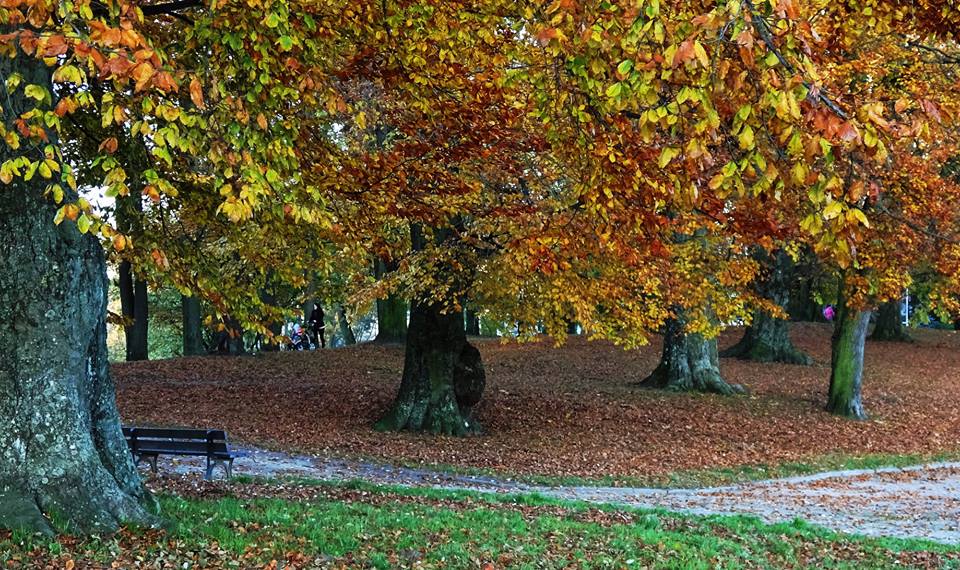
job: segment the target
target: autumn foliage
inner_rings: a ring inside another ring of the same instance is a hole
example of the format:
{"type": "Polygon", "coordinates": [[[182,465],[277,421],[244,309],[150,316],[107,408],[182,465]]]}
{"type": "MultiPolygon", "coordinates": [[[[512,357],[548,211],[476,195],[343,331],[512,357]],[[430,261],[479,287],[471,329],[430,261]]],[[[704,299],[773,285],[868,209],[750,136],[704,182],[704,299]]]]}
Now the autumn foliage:
{"type": "Polygon", "coordinates": [[[749,248],[809,248],[844,277],[844,301],[858,310],[895,296],[910,283],[909,268],[922,263],[940,273],[936,300],[956,312],[959,184],[942,172],[958,152],[958,8],[954,2],[739,0],[709,4],[691,0],[596,3],[479,1],[362,3],[265,1],[151,4],[5,0],[0,8],[3,56],[41,60],[53,70],[51,86],[14,73],[4,81],[7,93],[21,91],[36,104],[0,130],[15,157],[0,164],[0,181],[48,179],[47,195],[61,206],[56,219],[101,237],[117,256],[136,261],[142,273],[212,301],[220,318],[235,318],[268,337],[281,314],[262,294],[283,287],[301,288],[317,276],[340,272],[357,302],[394,292],[455,307],[469,298],[493,317],[562,336],[569,322],[578,321],[590,335],[640,345],[680,308],[691,330],[709,333],[766,305],[751,286],[758,269],[749,248]],[[144,204],[138,223],[122,229],[78,193],[78,180],[120,200],[132,194],[144,204]],[[365,274],[369,258],[389,260],[399,269],[374,284],[365,274]],[[437,237],[415,252],[408,237],[411,225],[437,237]]]}

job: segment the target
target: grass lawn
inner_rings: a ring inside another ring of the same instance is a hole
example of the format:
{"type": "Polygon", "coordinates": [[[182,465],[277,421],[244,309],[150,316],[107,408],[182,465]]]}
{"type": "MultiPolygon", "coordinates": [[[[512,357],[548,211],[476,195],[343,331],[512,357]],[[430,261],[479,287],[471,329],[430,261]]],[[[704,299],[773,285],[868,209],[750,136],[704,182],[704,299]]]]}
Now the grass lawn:
{"type": "Polygon", "coordinates": [[[350,485],[337,486],[306,482],[241,480],[214,485],[183,477],[154,480],[164,514],[176,524],[169,530],[129,530],[110,537],[44,539],[38,536],[0,534],[0,566],[12,568],[451,568],[864,568],[914,567],[921,568],[960,568],[960,549],[927,542],[849,537],[800,523],[770,526],[746,517],[686,517],[659,511],[609,509],[530,496],[503,497],[471,493],[350,485]]]}

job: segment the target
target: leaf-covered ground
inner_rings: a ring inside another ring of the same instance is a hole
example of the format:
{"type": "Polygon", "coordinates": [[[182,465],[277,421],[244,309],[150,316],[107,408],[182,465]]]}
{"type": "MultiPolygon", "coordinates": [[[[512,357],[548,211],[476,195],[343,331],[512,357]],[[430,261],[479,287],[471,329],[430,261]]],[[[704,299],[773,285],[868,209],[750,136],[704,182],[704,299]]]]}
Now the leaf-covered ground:
{"type": "Polygon", "coordinates": [[[956,568],[960,563],[960,553],[953,548],[917,541],[858,539],[798,523],[769,526],[749,518],[701,518],[677,516],[659,511],[619,510],[525,496],[493,497],[474,494],[372,487],[258,482],[205,483],[194,476],[156,478],[149,483],[160,495],[163,511],[178,522],[176,528],[166,531],[126,530],[111,537],[45,539],[0,532],[0,567],[68,569],[104,568],[209,569],[243,568],[292,569],[349,568],[435,568],[491,570],[499,568],[813,568],[956,568]]]}
{"type": "MultiPolygon", "coordinates": [[[[885,453],[925,455],[960,452],[960,337],[951,332],[917,330],[915,343],[868,343],[864,398],[870,421],[854,422],[833,417],[822,411],[829,374],[829,325],[799,324],[792,329],[795,342],[818,361],[812,367],[721,361],[726,379],[746,386],[752,395],[730,398],[645,391],[629,386],[655,368],[660,343],[629,353],[609,344],[574,338],[558,349],[550,341],[521,345],[479,340],[489,382],[477,416],[489,434],[465,440],[373,432],[371,426],[395,393],[402,366],[403,347],[370,345],[306,353],[287,352],[235,358],[214,356],[114,365],[120,409],[125,423],[225,427],[232,438],[253,444],[289,450],[475,468],[530,475],[598,477],[645,477],[682,470],[776,464],[809,460],[827,454],[859,455],[885,453]]],[[[734,343],[740,332],[731,330],[721,340],[721,347],[734,343]]]]}

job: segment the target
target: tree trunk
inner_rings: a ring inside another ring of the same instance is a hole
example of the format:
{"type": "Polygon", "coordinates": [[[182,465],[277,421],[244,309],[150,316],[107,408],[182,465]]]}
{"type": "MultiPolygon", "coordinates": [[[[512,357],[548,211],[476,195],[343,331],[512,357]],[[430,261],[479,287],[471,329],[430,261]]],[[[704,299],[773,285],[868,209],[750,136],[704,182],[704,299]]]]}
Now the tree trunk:
{"type": "Polygon", "coordinates": [[[742,386],[728,384],[720,375],[716,339],[706,339],[700,334],[684,332],[684,323],[678,319],[669,319],[665,325],[662,356],[657,368],[645,379],[638,384],[643,387],[681,391],[709,392],[729,395],[746,392],[742,386]]]}
{"type": "Polygon", "coordinates": [[[201,304],[199,298],[195,295],[190,297],[181,295],[182,320],[183,336],[183,355],[187,356],[200,355],[205,353],[202,338],[202,319],[201,304]]]}
{"type": "MultiPolygon", "coordinates": [[[[721,356],[761,362],[779,362],[792,364],[809,365],[813,363],[812,359],[794,346],[789,336],[788,322],[773,317],[765,312],[757,311],[751,325],[747,327],[741,340],[735,345],[721,352],[721,356]]],[[[781,250],[771,255],[759,249],[754,257],[765,267],[766,273],[757,285],[758,293],[785,309],[789,304],[791,278],[793,274],[793,262],[787,254],[781,250]]]]}
{"type": "Polygon", "coordinates": [[[480,400],[485,384],[485,375],[479,351],[467,342],[463,324],[463,315],[459,312],[443,313],[439,305],[414,302],[411,307],[410,325],[407,333],[404,369],[399,392],[389,411],[375,426],[382,430],[408,430],[460,436],[478,432],[479,428],[472,416],[472,409],[480,400]]]}
{"type": "Polygon", "coordinates": [[[147,288],[146,282],[140,279],[136,279],[129,261],[122,261],[119,268],[119,283],[121,306],[121,311],[126,321],[130,323],[124,326],[126,358],[127,361],[148,360],[148,327],[149,320],[148,311],[147,288]]]}
{"type": "MultiPolygon", "coordinates": [[[[273,337],[267,341],[262,334],[257,334],[257,340],[255,344],[260,345],[255,349],[265,352],[275,352],[280,350],[280,339],[283,333],[283,322],[279,321],[269,323],[267,327],[273,337]]],[[[259,293],[260,301],[265,305],[271,307],[276,307],[276,297],[273,293],[266,289],[261,289],[259,293]]]]}
{"type": "Polygon", "coordinates": [[[827,322],[822,313],[821,307],[814,295],[816,285],[816,281],[813,277],[796,281],[788,300],[786,307],[791,320],[797,322],[827,322]]]}
{"type": "MultiPolygon", "coordinates": [[[[17,178],[4,192],[4,199],[0,201],[0,226],[5,236],[0,242],[0,368],[0,527],[46,532],[65,531],[76,533],[111,532],[124,522],[147,523],[154,520],[145,507],[153,502],[142,484],[121,432],[112,381],[109,375],[106,344],[107,277],[103,251],[95,237],[81,235],[74,223],[52,224],[57,208],[43,197],[45,182],[39,177],[30,183],[17,178]]],[[[0,76],[8,77],[17,70],[25,76],[22,85],[39,84],[52,91],[49,69],[39,61],[19,54],[16,58],[0,58],[0,76]]],[[[0,82],[4,123],[10,125],[13,119],[32,107],[19,90],[10,94],[0,82]]],[[[0,163],[15,156],[6,145],[0,145],[0,163]]]]}
{"type": "Polygon", "coordinates": [[[336,311],[339,330],[345,346],[353,345],[357,344],[357,340],[348,320],[344,307],[339,304],[336,311]]]}
{"type": "Polygon", "coordinates": [[[480,336],[480,320],[479,316],[473,308],[469,304],[464,304],[465,330],[467,335],[476,336],[480,336]]]}
{"type": "MultiPolygon", "coordinates": [[[[407,304],[405,300],[397,295],[391,294],[385,299],[377,299],[376,304],[378,332],[374,342],[389,343],[396,343],[403,342],[407,333],[407,304]]],[[[392,265],[378,259],[375,263],[374,270],[375,275],[378,279],[390,271],[395,269],[392,265]]]]}
{"type": "Polygon", "coordinates": [[[903,330],[900,308],[900,302],[895,300],[886,302],[881,304],[877,313],[876,322],[874,329],[869,340],[885,341],[908,342],[912,340],[908,334],[903,330]]]}
{"type": "Polygon", "coordinates": [[[832,338],[832,357],[829,396],[827,410],[835,414],[855,419],[867,419],[862,405],[861,392],[863,372],[865,341],[870,318],[870,311],[857,311],[847,308],[842,300],[838,305],[832,338]]]}

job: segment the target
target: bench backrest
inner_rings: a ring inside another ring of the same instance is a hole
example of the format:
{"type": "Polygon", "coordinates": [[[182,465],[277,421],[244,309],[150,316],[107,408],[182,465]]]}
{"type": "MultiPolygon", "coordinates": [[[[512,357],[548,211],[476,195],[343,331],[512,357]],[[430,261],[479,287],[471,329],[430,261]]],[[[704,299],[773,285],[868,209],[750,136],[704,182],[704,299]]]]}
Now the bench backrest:
{"type": "Polygon", "coordinates": [[[229,454],[225,430],[188,429],[174,428],[157,428],[123,427],[123,434],[132,452],[136,453],[143,452],[220,456],[229,454]]]}

